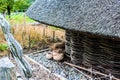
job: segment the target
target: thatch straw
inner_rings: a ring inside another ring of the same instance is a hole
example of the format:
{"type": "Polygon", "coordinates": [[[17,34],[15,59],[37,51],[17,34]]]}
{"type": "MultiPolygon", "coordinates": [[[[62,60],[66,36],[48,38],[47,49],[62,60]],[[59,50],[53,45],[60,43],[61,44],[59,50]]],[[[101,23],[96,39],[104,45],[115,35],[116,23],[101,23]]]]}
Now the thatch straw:
{"type": "Polygon", "coordinates": [[[120,17],[120,1],[118,0],[36,0],[34,4],[28,9],[27,14],[29,17],[33,19],[42,23],[43,23],[56,26],[58,27],[67,29],[72,30],[87,32],[89,32],[97,34],[102,34],[107,36],[107,35],[111,36],[115,36],[120,37],[120,17]]]}

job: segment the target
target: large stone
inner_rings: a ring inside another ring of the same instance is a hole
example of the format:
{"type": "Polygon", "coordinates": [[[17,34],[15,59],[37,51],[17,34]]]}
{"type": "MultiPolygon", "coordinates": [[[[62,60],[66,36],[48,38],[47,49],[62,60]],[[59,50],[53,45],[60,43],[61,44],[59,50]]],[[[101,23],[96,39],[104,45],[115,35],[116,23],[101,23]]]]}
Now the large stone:
{"type": "Polygon", "coordinates": [[[15,68],[14,70],[15,66],[11,61],[10,61],[8,57],[0,59],[0,80],[17,80],[16,73],[15,68]]]}

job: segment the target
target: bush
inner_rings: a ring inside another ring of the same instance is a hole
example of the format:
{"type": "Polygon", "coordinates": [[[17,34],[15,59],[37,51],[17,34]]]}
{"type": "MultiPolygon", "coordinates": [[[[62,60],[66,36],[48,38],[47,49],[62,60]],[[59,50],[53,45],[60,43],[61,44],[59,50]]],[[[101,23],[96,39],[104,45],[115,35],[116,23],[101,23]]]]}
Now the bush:
{"type": "Polygon", "coordinates": [[[0,44],[0,51],[3,51],[8,49],[8,45],[6,44],[0,44]]]}

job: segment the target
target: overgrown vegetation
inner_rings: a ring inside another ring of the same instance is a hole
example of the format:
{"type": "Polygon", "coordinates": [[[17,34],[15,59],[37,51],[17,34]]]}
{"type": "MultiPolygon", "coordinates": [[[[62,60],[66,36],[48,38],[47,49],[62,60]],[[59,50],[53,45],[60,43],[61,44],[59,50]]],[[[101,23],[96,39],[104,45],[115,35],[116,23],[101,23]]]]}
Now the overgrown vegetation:
{"type": "MultiPolygon", "coordinates": [[[[36,0],[0,0],[0,13],[2,13],[7,19],[10,22],[11,26],[11,31],[14,36],[20,43],[24,48],[31,49],[41,49],[46,48],[53,43],[56,42],[63,40],[64,40],[64,32],[65,34],[64,30],[50,26],[45,25],[41,24],[35,24],[37,23],[33,20],[27,17],[24,12],[28,9],[27,8],[36,0]]],[[[3,51],[7,49],[7,47],[6,43],[4,43],[5,41],[4,36],[0,27],[0,50],[3,51]]]]}
{"type": "Polygon", "coordinates": [[[8,45],[6,44],[0,44],[0,51],[4,51],[8,49],[8,45]]]}
{"type": "MultiPolygon", "coordinates": [[[[36,49],[34,50],[46,48],[53,43],[56,42],[63,40],[64,40],[64,34],[65,34],[64,30],[50,26],[45,25],[41,24],[35,24],[37,23],[26,16],[25,18],[24,13],[18,13],[16,14],[17,13],[11,15],[11,19],[7,18],[11,25],[11,31],[14,36],[20,43],[23,47],[23,48],[32,49],[36,49]]],[[[4,36],[0,28],[0,41],[4,40],[4,36]]]]}
{"type": "Polygon", "coordinates": [[[30,48],[34,49],[32,48],[37,49],[41,49],[46,48],[53,43],[56,42],[63,40],[64,40],[64,30],[58,29],[60,30],[55,30],[49,27],[46,27],[48,26],[42,24],[36,25],[32,24],[34,25],[29,25],[30,24],[26,25],[17,25],[13,27],[12,28],[12,32],[15,38],[21,43],[24,48],[27,48],[32,49],[30,48]]]}
{"type": "MultiPolygon", "coordinates": [[[[4,37],[0,32],[0,36],[3,36],[1,37],[0,38],[0,58],[4,56],[7,56],[9,53],[8,46],[5,40],[4,41],[4,37]]],[[[0,31],[1,33],[1,28],[0,31]]]]}

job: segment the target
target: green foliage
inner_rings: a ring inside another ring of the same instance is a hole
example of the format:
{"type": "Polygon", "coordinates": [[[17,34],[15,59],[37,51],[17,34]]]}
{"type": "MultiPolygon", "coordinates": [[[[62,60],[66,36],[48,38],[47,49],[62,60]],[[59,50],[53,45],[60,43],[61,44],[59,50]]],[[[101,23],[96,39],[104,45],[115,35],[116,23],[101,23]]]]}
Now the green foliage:
{"type": "Polygon", "coordinates": [[[6,10],[6,6],[2,6],[2,8],[0,5],[0,12],[2,12],[2,13],[6,10]]]}
{"type": "Polygon", "coordinates": [[[31,40],[30,43],[30,47],[32,48],[35,44],[36,41],[35,40],[31,40]]]}
{"type": "Polygon", "coordinates": [[[11,9],[12,9],[12,8],[14,4],[14,0],[0,0],[0,6],[1,12],[3,9],[3,11],[8,8],[11,9]]]}
{"type": "Polygon", "coordinates": [[[4,13],[7,9],[7,11],[10,19],[10,17],[11,11],[13,7],[14,3],[14,0],[0,0],[0,12],[4,13]]]}
{"type": "Polygon", "coordinates": [[[4,12],[6,9],[6,4],[4,0],[0,0],[0,12],[4,12]]]}
{"type": "Polygon", "coordinates": [[[29,0],[16,0],[14,5],[13,8],[14,11],[18,11],[22,12],[26,10],[30,5],[30,4],[29,0]]]}
{"type": "Polygon", "coordinates": [[[12,9],[14,4],[14,0],[5,0],[5,2],[8,9],[8,6],[11,10],[12,9]]]}
{"type": "Polygon", "coordinates": [[[6,44],[0,44],[0,51],[3,51],[8,49],[8,45],[6,44]]]}
{"type": "Polygon", "coordinates": [[[6,11],[7,11],[9,16],[11,13],[11,11],[18,11],[22,12],[26,11],[28,7],[32,4],[34,0],[0,0],[0,12],[3,13],[6,11]]]}

